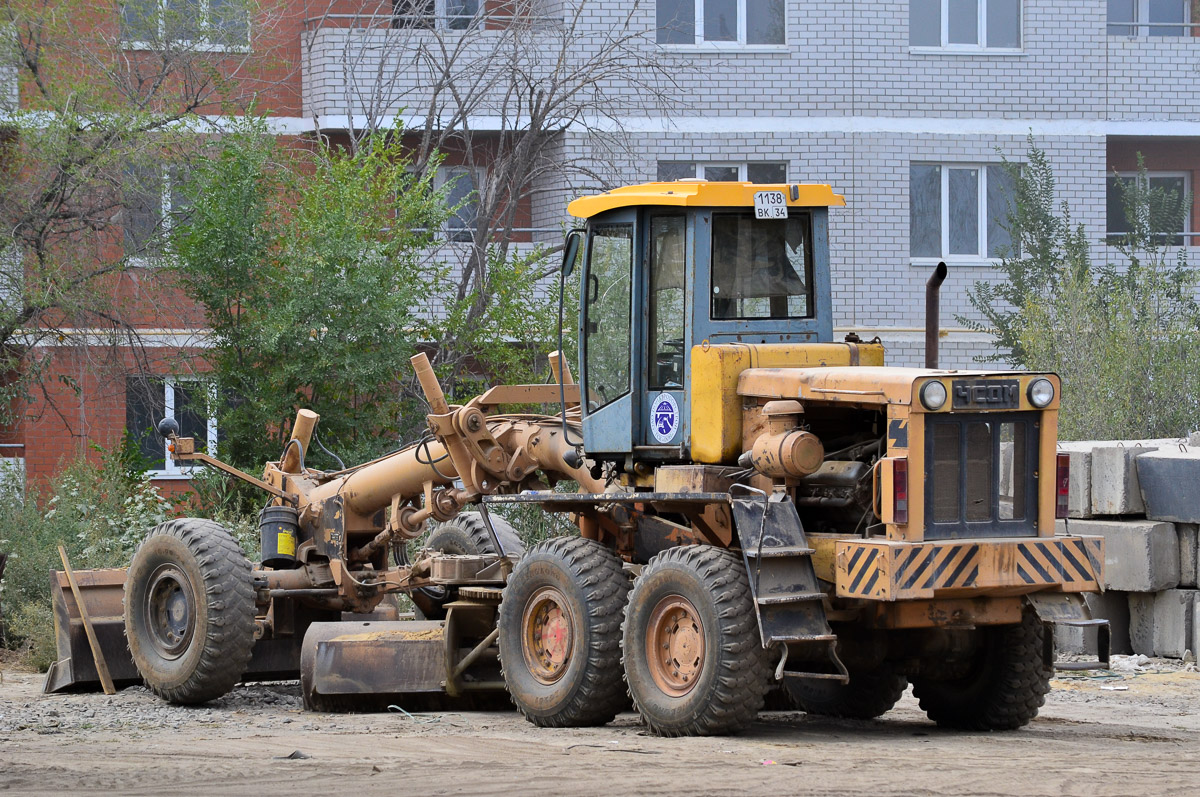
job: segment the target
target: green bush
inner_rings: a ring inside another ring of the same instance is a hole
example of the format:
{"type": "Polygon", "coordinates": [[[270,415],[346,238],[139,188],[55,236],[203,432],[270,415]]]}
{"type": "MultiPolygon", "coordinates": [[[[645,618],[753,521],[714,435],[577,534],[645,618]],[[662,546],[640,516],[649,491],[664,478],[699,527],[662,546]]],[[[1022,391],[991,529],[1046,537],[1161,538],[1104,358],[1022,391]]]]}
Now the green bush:
{"type": "Polygon", "coordinates": [[[84,569],[126,566],[147,531],[174,515],[173,508],[135,465],[131,467],[126,444],[109,451],[103,451],[99,465],[81,458],[67,465],[45,489],[32,488],[22,499],[23,485],[15,474],[5,473],[0,480],[0,550],[9,555],[0,590],[0,631],[5,647],[29,650],[31,663],[44,669],[54,658],[50,571],[62,569],[57,546],[65,547],[74,569],[84,569]]]}
{"type": "Polygon", "coordinates": [[[1193,198],[1150,186],[1139,156],[1139,177],[1119,185],[1129,232],[1110,236],[1105,243],[1116,255],[1111,262],[1093,264],[1090,244],[1083,226],[1073,222],[1067,202],[1056,204],[1054,176],[1045,154],[1031,142],[1026,165],[1005,163],[1016,184],[1007,226],[1016,247],[1004,253],[998,267],[1001,280],[978,282],[968,296],[984,322],[958,317],[966,327],[995,334],[997,351],[983,360],[1002,361],[1025,370],[1058,372],[1063,382],[1058,435],[1063,439],[1121,439],[1183,436],[1200,425],[1200,308],[1195,300],[1200,274],[1188,264],[1186,252],[1169,234],[1183,229],[1193,198]]]}

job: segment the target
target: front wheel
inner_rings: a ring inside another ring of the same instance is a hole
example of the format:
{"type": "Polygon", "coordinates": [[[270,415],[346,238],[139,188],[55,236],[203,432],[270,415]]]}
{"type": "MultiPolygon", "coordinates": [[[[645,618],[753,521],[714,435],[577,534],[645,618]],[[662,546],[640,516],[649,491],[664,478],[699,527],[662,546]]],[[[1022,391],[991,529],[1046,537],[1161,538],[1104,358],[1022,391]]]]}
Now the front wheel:
{"type": "Polygon", "coordinates": [[[164,699],[179,704],[200,704],[224,695],[238,682],[248,666],[254,641],[255,605],[251,566],[236,541],[224,527],[203,519],[178,519],[157,526],[139,547],[127,572],[124,596],[124,623],[130,654],[147,687],[164,699]]]}
{"type": "Polygon", "coordinates": [[[1027,612],[1020,624],[982,628],[979,645],[964,671],[954,673],[949,677],[923,675],[912,679],[914,693],[926,714],[940,726],[970,730],[1013,730],[1028,724],[1037,714],[1049,690],[1052,670],[1043,659],[1043,639],[1047,630],[1035,614],[1027,612]]]}
{"type": "Polygon", "coordinates": [[[733,553],[707,544],[671,548],[652,557],[635,584],[626,610],[622,638],[624,670],[629,692],[647,727],[662,736],[719,735],[740,732],[752,723],[763,705],[768,683],[767,653],[760,644],[754,604],[742,559],[733,553]]]}
{"type": "Polygon", "coordinates": [[[620,621],[630,585],[619,558],[598,542],[575,537],[561,537],[545,541],[529,551],[516,566],[505,587],[498,620],[498,645],[504,679],[514,704],[531,723],[544,727],[592,726],[608,723],[625,705],[619,665],[620,621]]]}

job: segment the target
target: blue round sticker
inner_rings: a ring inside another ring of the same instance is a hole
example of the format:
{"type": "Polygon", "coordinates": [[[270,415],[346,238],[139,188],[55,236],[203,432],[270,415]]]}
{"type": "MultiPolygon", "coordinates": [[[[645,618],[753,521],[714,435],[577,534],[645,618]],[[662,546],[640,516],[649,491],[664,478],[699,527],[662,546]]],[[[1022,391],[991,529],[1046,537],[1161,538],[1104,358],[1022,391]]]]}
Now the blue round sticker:
{"type": "Polygon", "coordinates": [[[673,396],[668,393],[662,393],[654,399],[651,405],[651,427],[654,438],[660,443],[665,444],[670,443],[675,436],[679,428],[680,415],[677,403],[673,396]]]}

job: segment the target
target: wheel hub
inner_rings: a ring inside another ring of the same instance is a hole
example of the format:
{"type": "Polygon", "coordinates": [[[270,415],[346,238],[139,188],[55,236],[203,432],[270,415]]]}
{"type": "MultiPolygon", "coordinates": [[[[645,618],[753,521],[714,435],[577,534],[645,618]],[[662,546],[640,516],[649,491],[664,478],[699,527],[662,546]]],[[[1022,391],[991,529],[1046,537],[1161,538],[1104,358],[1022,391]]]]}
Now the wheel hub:
{"type": "Polygon", "coordinates": [[[646,635],[647,656],[651,675],[657,687],[669,696],[682,697],[693,689],[701,674],[705,655],[704,629],[697,611],[691,602],[679,595],[672,595],[661,599],[651,614],[646,635]]]}
{"type": "Polygon", "coordinates": [[[570,659],[573,646],[573,624],[566,599],[558,589],[553,587],[545,587],[536,592],[526,606],[522,621],[522,648],[525,661],[530,673],[541,683],[552,684],[561,678],[570,659]]]}
{"type": "Polygon", "coordinates": [[[160,654],[169,659],[178,658],[187,648],[193,637],[196,619],[194,590],[186,575],[175,564],[163,564],[152,574],[146,596],[146,616],[150,639],[160,654]]]}

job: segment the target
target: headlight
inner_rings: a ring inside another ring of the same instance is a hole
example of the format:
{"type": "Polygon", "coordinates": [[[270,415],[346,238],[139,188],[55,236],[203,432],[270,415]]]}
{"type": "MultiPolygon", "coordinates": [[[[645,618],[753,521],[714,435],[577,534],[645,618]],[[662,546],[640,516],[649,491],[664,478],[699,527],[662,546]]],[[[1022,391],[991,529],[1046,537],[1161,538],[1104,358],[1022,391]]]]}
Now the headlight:
{"type": "Polygon", "coordinates": [[[1054,385],[1047,379],[1043,378],[1039,378],[1032,381],[1028,386],[1027,395],[1030,402],[1035,408],[1045,408],[1054,398],[1055,394],[1054,385]]]}
{"type": "Polygon", "coordinates": [[[928,410],[935,411],[941,408],[945,404],[947,397],[947,391],[945,385],[941,382],[936,380],[925,383],[922,387],[919,394],[922,405],[928,410]]]}

